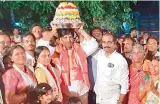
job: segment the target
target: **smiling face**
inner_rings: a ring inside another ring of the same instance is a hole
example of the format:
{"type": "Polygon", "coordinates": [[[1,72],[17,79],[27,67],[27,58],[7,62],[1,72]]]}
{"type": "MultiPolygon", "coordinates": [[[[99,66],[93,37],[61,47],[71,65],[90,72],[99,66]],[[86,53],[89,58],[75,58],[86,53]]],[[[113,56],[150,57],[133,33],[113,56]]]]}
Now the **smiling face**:
{"type": "Polygon", "coordinates": [[[47,67],[49,65],[50,65],[51,58],[50,55],[50,51],[48,49],[44,49],[39,55],[37,61],[41,64],[47,67]]]}
{"type": "Polygon", "coordinates": [[[103,35],[102,40],[102,44],[103,48],[106,53],[111,53],[115,51],[116,47],[115,43],[113,39],[113,36],[111,35],[103,35]]]}
{"type": "Polygon", "coordinates": [[[74,39],[72,34],[66,34],[68,35],[64,35],[64,36],[60,38],[61,43],[62,41],[63,46],[67,48],[67,49],[71,49],[74,43],[74,39]]]}
{"type": "Polygon", "coordinates": [[[102,37],[102,33],[100,29],[95,29],[92,31],[92,35],[97,41],[101,41],[102,37]]]}
{"type": "Polygon", "coordinates": [[[16,36],[20,35],[19,34],[19,31],[16,27],[13,31],[13,35],[16,36]]]}
{"type": "Polygon", "coordinates": [[[14,49],[12,54],[11,59],[12,60],[14,64],[19,65],[24,65],[26,61],[26,57],[25,50],[22,48],[20,47],[18,47],[14,49]]]}
{"type": "Polygon", "coordinates": [[[51,95],[53,95],[53,91],[51,90],[50,89],[47,93],[39,97],[39,99],[41,102],[41,104],[49,104],[52,100],[53,96],[51,95]]]}
{"type": "Polygon", "coordinates": [[[137,43],[134,47],[133,45],[132,53],[132,57],[131,57],[133,62],[137,62],[135,63],[142,62],[144,59],[144,51],[143,46],[142,46],[138,44],[137,43]]]}
{"type": "Polygon", "coordinates": [[[36,43],[33,36],[31,35],[29,35],[23,38],[23,45],[26,51],[34,51],[36,46],[36,43]]]}
{"type": "Polygon", "coordinates": [[[131,39],[127,38],[126,38],[123,43],[123,52],[126,53],[130,53],[132,51],[133,45],[133,41],[131,39]]]}
{"type": "Polygon", "coordinates": [[[42,28],[39,26],[35,26],[32,28],[32,32],[36,39],[40,39],[42,36],[42,28]]]}
{"type": "Polygon", "coordinates": [[[1,54],[3,54],[7,52],[11,45],[11,41],[9,36],[5,35],[0,35],[0,50],[1,54]]]}
{"type": "Polygon", "coordinates": [[[159,64],[160,64],[158,60],[153,60],[155,59],[152,60],[149,70],[150,68],[150,73],[153,75],[158,75],[159,73],[159,64]]]}
{"type": "Polygon", "coordinates": [[[152,52],[157,52],[158,46],[158,44],[156,40],[154,39],[149,39],[147,42],[147,49],[152,52]]]}

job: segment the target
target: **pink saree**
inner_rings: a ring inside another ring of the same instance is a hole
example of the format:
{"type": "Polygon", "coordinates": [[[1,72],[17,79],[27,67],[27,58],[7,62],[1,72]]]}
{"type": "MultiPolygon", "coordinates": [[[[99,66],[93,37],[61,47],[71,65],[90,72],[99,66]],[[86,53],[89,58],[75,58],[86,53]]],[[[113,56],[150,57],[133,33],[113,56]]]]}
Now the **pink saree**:
{"type": "Polygon", "coordinates": [[[130,75],[129,73],[130,80],[129,78],[130,84],[129,92],[128,99],[128,104],[138,104],[142,103],[138,100],[137,95],[140,88],[141,87],[144,85],[144,80],[143,80],[145,73],[144,75],[143,68],[138,70],[131,67],[129,68],[130,70],[130,75]]]}

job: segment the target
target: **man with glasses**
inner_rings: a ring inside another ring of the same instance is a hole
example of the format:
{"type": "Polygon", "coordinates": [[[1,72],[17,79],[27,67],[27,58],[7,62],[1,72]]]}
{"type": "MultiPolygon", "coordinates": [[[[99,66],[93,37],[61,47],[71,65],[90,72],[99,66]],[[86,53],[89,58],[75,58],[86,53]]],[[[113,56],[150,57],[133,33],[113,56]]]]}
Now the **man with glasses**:
{"type": "Polygon", "coordinates": [[[103,35],[102,40],[102,46],[104,48],[100,50],[97,54],[95,58],[97,59],[97,77],[94,89],[96,94],[96,104],[122,104],[125,96],[127,92],[128,88],[128,73],[129,75],[128,69],[128,65],[124,57],[116,51],[116,40],[115,36],[111,33],[107,33],[103,35]]]}
{"type": "Polygon", "coordinates": [[[11,45],[11,41],[9,36],[5,33],[1,34],[0,35],[0,72],[3,72],[4,70],[4,66],[2,61],[3,59],[4,54],[7,52],[11,45]]]}

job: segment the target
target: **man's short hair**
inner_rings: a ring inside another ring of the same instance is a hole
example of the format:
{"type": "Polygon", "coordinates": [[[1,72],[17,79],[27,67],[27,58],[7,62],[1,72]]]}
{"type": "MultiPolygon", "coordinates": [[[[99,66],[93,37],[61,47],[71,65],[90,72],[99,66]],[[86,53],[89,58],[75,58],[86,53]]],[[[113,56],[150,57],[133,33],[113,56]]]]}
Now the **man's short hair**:
{"type": "Polygon", "coordinates": [[[132,41],[132,46],[136,43],[135,39],[129,36],[126,36],[124,39],[124,42],[127,38],[128,39],[132,41]]]}
{"type": "Polygon", "coordinates": [[[60,38],[66,35],[70,34],[74,36],[74,30],[70,28],[64,28],[60,29],[57,29],[57,31],[59,38],[60,38]]]}
{"type": "Polygon", "coordinates": [[[41,27],[40,24],[35,23],[35,25],[34,23],[31,27],[31,31],[34,27],[38,26],[41,27]]]}
{"type": "Polygon", "coordinates": [[[147,32],[143,32],[143,36],[144,34],[148,34],[149,36],[149,33],[147,32]]]}
{"type": "Polygon", "coordinates": [[[91,36],[92,34],[92,32],[97,29],[100,30],[101,34],[102,33],[102,29],[99,27],[95,27],[91,29],[90,34],[91,36]]]}
{"type": "Polygon", "coordinates": [[[19,28],[17,27],[13,27],[12,31],[16,30],[15,29],[19,30],[19,28]]]}
{"type": "Polygon", "coordinates": [[[31,36],[33,37],[34,41],[36,41],[36,39],[34,35],[32,35],[34,34],[30,32],[26,32],[25,35],[22,36],[22,42],[24,38],[30,35],[31,36]]]}
{"type": "Polygon", "coordinates": [[[130,31],[130,33],[135,30],[137,29],[135,28],[131,28],[130,31]]]}
{"type": "Polygon", "coordinates": [[[158,36],[154,35],[150,35],[148,39],[147,40],[148,43],[149,39],[153,39],[156,40],[158,45],[159,45],[159,40],[158,36]]]}

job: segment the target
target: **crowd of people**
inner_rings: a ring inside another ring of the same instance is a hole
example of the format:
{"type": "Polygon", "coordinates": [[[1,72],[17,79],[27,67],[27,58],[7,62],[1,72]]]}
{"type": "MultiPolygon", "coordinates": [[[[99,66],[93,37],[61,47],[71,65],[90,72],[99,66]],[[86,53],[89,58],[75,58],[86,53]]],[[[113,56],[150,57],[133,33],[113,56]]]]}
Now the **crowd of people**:
{"type": "Polygon", "coordinates": [[[144,32],[142,34],[138,34],[136,29],[132,28],[129,34],[118,36],[111,32],[95,26],[90,32],[86,32],[81,25],[80,29],[63,28],[59,28],[55,25],[51,25],[52,29],[42,29],[40,25],[34,25],[29,32],[21,35],[20,36],[18,28],[14,28],[11,35],[6,31],[2,31],[0,34],[0,104],[160,104],[159,97],[160,88],[159,67],[159,59],[160,53],[158,52],[159,44],[158,36],[144,32]]]}

